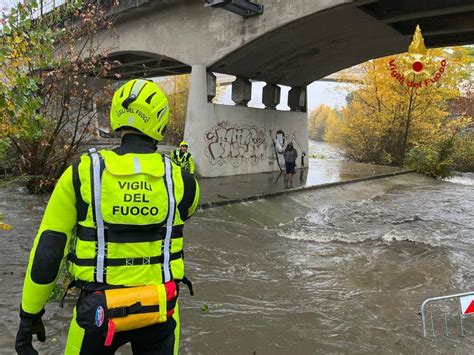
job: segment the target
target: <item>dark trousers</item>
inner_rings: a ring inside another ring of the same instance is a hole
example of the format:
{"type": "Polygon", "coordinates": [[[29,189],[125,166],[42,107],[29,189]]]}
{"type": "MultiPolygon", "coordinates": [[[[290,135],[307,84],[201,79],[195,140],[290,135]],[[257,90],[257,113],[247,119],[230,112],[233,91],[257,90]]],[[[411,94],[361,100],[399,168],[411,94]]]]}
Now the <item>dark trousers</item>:
{"type": "Polygon", "coordinates": [[[295,174],[295,164],[296,166],[295,162],[289,163],[291,162],[285,162],[286,174],[295,174]]]}

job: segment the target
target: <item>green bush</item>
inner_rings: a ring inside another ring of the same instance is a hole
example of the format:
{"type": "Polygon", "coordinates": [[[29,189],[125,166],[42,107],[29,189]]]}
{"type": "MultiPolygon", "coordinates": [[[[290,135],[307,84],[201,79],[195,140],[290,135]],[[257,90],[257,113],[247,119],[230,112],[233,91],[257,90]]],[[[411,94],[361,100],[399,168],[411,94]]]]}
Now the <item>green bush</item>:
{"type": "Polygon", "coordinates": [[[5,139],[0,139],[0,162],[2,162],[6,159],[5,158],[6,151],[8,147],[8,141],[5,139]]]}
{"type": "Polygon", "coordinates": [[[0,139],[0,176],[4,176],[11,172],[12,167],[12,163],[11,159],[8,159],[9,145],[9,143],[7,139],[0,139]]]}
{"type": "Polygon", "coordinates": [[[457,145],[456,153],[454,159],[454,170],[464,172],[474,172],[474,134],[471,133],[464,137],[458,140],[457,145]]]}
{"type": "Polygon", "coordinates": [[[455,146],[455,138],[452,136],[432,145],[417,146],[411,149],[406,156],[405,165],[419,172],[432,177],[442,179],[451,177],[455,167],[454,159],[456,151],[455,146]]]}
{"type": "Polygon", "coordinates": [[[380,163],[384,165],[391,165],[394,163],[394,159],[392,155],[386,151],[384,149],[381,154],[380,163]]]}

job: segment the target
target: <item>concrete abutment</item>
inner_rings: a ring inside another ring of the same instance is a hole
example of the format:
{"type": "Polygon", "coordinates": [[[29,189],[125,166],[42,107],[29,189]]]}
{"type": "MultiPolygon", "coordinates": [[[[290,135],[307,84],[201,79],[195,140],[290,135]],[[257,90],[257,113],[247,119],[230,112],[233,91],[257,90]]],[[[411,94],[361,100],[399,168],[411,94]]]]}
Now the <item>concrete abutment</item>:
{"type": "MultiPolygon", "coordinates": [[[[279,101],[279,85],[268,85],[272,100],[268,102],[269,109],[262,109],[247,107],[251,88],[250,82],[246,79],[237,79],[237,89],[233,97],[240,105],[232,106],[216,104],[211,102],[215,88],[209,87],[215,84],[208,72],[205,65],[193,65],[192,69],[184,138],[189,144],[197,166],[198,173],[204,177],[212,177],[278,171],[283,163],[283,156],[277,152],[274,142],[278,133],[284,132],[286,144],[292,140],[299,154],[298,167],[302,166],[301,155],[308,150],[308,136],[306,107],[300,112],[274,110],[279,101]]],[[[304,157],[304,167],[308,166],[307,157],[304,157]]]]}

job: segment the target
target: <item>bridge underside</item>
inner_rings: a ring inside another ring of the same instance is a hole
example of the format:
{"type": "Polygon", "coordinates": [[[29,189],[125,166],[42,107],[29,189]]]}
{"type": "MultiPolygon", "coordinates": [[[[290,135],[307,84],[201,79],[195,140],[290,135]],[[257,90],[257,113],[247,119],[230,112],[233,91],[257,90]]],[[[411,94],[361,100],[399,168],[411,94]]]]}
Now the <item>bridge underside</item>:
{"type": "Polygon", "coordinates": [[[107,57],[107,61],[111,63],[112,67],[103,78],[108,79],[130,79],[140,77],[157,77],[191,73],[191,67],[172,58],[162,55],[144,52],[120,52],[118,53],[113,53],[107,57]]]}
{"type": "Polygon", "coordinates": [[[128,0],[119,3],[121,7],[111,12],[118,16],[114,33],[106,35],[105,47],[117,50],[110,60],[120,62],[107,75],[112,78],[149,77],[189,73],[191,66],[198,63],[206,66],[209,71],[233,75],[243,78],[296,87],[302,87],[328,75],[370,59],[406,51],[415,28],[419,23],[427,47],[453,46],[474,43],[474,0],[355,0],[341,0],[278,2],[271,0],[254,0],[265,7],[264,14],[247,19],[243,19],[222,9],[205,8],[201,0],[128,0]]]}
{"type": "Polygon", "coordinates": [[[427,47],[437,47],[459,45],[474,43],[474,0],[443,1],[439,0],[422,1],[400,0],[396,1],[386,0],[378,1],[361,1],[332,8],[316,13],[288,24],[262,36],[222,58],[210,66],[210,70],[252,79],[298,87],[306,85],[327,75],[370,59],[406,51],[417,23],[421,27],[427,47]]]}

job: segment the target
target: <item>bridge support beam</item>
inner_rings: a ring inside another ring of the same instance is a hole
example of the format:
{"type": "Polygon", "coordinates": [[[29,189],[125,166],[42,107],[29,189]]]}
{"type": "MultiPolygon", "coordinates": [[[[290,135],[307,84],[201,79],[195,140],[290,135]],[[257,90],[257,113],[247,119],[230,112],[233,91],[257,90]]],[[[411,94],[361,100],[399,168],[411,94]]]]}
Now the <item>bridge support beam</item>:
{"type": "Polygon", "coordinates": [[[306,100],[306,89],[304,88],[298,87],[295,87],[291,88],[288,94],[288,105],[292,111],[298,111],[305,112],[307,111],[306,100]]]}
{"type": "Polygon", "coordinates": [[[216,81],[217,83],[216,76],[211,72],[207,72],[206,76],[207,80],[207,97],[209,102],[213,102],[212,101],[216,95],[216,81]]]}
{"type": "Polygon", "coordinates": [[[262,101],[264,105],[268,108],[275,109],[276,107],[280,102],[281,89],[278,85],[272,84],[268,84],[264,86],[263,91],[262,101]]]}
{"type": "MultiPolygon", "coordinates": [[[[282,147],[276,147],[274,143],[276,139],[281,143],[283,134],[286,143],[293,141],[295,147],[298,151],[299,157],[308,150],[307,112],[298,112],[258,109],[245,106],[232,106],[208,103],[208,76],[205,65],[193,65],[191,76],[184,139],[189,142],[191,152],[195,160],[198,174],[204,177],[211,177],[255,173],[280,171],[279,165],[283,164],[283,158],[280,152],[282,147]]],[[[248,97],[247,88],[248,84],[241,84],[245,93],[241,97],[244,102],[248,97]]],[[[306,157],[304,162],[305,168],[309,165],[306,157]]],[[[298,167],[302,166],[300,157],[297,162],[298,167]]],[[[272,104],[276,106],[274,99],[272,104]]]]}
{"type": "Polygon", "coordinates": [[[237,78],[232,84],[232,99],[236,105],[246,106],[251,99],[252,86],[249,80],[244,78],[237,78]]]}

